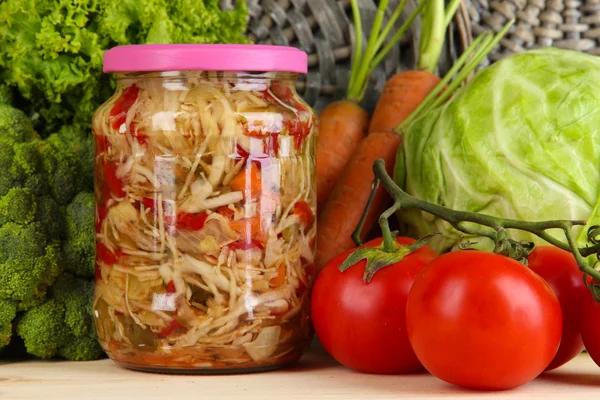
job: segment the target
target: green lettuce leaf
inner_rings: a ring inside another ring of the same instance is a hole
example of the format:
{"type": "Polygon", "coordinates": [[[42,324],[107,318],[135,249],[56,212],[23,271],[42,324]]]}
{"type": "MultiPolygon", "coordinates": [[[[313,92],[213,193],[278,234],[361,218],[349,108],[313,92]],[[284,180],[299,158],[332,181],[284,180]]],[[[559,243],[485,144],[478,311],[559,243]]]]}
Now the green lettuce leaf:
{"type": "Polygon", "coordinates": [[[113,93],[114,83],[110,77],[102,73],[102,58],[104,51],[117,45],[152,43],[240,43],[247,42],[245,35],[247,8],[244,0],[237,0],[235,10],[223,11],[219,8],[219,0],[37,0],[5,0],[0,2],[0,77],[5,83],[17,87],[21,95],[31,103],[35,112],[41,115],[46,123],[42,133],[56,132],[63,124],[73,124],[90,129],[93,112],[113,93]]]}

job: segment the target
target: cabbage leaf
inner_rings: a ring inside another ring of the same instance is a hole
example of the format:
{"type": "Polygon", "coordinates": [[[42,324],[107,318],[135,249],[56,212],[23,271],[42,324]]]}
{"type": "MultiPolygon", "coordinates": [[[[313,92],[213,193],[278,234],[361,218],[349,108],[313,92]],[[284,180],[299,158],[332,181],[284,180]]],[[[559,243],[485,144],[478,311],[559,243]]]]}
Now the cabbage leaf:
{"type": "MultiPolygon", "coordinates": [[[[446,104],[417,121],[408,128],[398,154],[394,178],[408,193],[424,200],[459,210],[478,212],[501,217],[526,220],[579,219],[593,221],[600,192],[600,58],[577,52],[548,48],[510,56],[482,70],[446,104]]],[[[444,233],[431,244],[439,251],[449,248],[459,241],[461,235],[446,223],[423,213],[409,210],[400,213],[400,217],[411,226],[415,235],[421,236],[435,231],[444,233]]],[[[527,233],[512,231],[508,236],[520,240],[542,241],[527,233]]],[[[559,230],[554,236],[565,239],[559,230]]]]}

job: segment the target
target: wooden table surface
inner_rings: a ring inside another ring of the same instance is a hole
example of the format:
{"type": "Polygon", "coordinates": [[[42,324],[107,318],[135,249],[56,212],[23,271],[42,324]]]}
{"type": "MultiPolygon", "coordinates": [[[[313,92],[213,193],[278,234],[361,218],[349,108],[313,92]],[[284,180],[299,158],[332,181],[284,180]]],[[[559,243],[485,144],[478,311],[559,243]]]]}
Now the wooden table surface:
{"type": "Polygon", "coordinates": [[[485,392],[467,391],[454,387],[426,374],[407,376],[380,376],[355,373],[339,365],[318,347],[310,350],[295,368],[268,373],[228,376],[178,376],[141,373],[120,368],[107,359],[92,362],[30,361],[0,363],[0,399],[73,400],[109,399],[146,400],[185,400],[189,399],[216,400],[226,399],[245,400],[310,400],[314,399],[341,400],[423,399],[451,398],[456,399],[484,399],[488,398],[509,399],[598,399],[600,395],[600,370],[587,355],[583,354],[559,370],[544,375],[532,382],[516,390],[501,392],[485,392]]]}

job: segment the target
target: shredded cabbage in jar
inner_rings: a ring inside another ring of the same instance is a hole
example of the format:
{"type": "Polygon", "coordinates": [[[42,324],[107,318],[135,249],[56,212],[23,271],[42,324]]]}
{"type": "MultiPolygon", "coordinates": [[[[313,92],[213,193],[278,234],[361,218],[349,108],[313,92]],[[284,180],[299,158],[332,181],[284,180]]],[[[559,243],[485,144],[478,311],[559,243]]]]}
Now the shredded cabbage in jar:
{"type": "Polygon", "coordinates": [[[286,363],[300,357],[310,339],[309,291],[314,275],[313,261],[315,234],[314,148],[316,141],[316,116],[296,94],[292,80],[183,71],[176,77],[145,76],[123,79],[116,94],[96,112],[93,125],[96,148],[96,289],[94,306],[98,333],[103,347],[115,361],[130,365],[188,369],[217,368],[239,368],[286,363]]]}

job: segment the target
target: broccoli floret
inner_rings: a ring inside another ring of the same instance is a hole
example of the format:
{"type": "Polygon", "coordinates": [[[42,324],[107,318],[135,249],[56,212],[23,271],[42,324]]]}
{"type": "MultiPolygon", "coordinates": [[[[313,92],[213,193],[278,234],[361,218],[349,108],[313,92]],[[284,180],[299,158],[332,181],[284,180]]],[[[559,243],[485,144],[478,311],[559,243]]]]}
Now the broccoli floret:
{"type": "Polygon", "coordinates": [[[103,352],[97,340],[92,315],[93,281],[77,278],[68,273],[64,273],[58,279],[56,283],[52,288],[49,301],[25,313],[18,323],[16,331],[23,340],[28,353],[43,358],[58,356],[71,360],[89,360],[96,359],[102,356],[103,352]]]}
{"type": "Polygon", "coordinates": [[[54,283],[61,270],[60,248],[58,242],[49,242],[42,230],[39,223],[35,222],[28,225],[19,225],[9,221],[0,227],[0,298],[21,302],[32,305],[45,296],[47,288],[54,283]]]}
{"type": "Polygon", "coordinates": [[[31,122],[25,113],[9,105],[0,105],[0,137],[4,139],[10,139],[16,142],[23,142],[35,139],[38,135],[34,130],[31,122]]]}
{"type": "Polygon", "coordinates": [[[35,197],[31,191],[27,189],[17,188],[11,188],[7,194],[0,199],[0,225],[6,222],[13,222],[19,224],[28,224],[34,221],[37,209],[37,205],[35,197]]]}
{"type": "Polygon", "coordinates": [[[0,84],[0,105],[13,105],[14,103],[14,96],[12,90],[9,86],[2,84],[0,84]]]}
{"type": "Polygon", "coordinates": [[[79,168],[79,162],[73,153],[59,144],[56,145],[50,142],[45,141],[39,148],[45,177],[46,178],[50,193],[60,205],[66,205],[81,188],[81,178],[79,168]]]}
{"type": "Polygon", "coordinates": [[[0,202],[0,347],[5,354],[18,343],[30,354],[45,358],[58,356],[73,360],[98,359],[103,353],[96,339],[92,316],[93,277],[94,273],[94,213],[93,194],[83,190],[93,191],[93,144],[74,128],[65,128],[45,140],[40,139],[23,113],[8,106],[0,105],[0,202]],[[88,279],[75,278],[71,273],[63,273],[65,269],[88,279]]]}
{"type": "Polygon", "coordinates": [[[8,300],[0,299],[0,349],[1,349],[8,345],[10,342],[12,334],[12,323],[11,323],[16,316],[17,312],[17,307],[15,302],[8,300]]]}
{"type": "Polygon", "coordinates": [[[94,194],[86,192],[80,192],[74,199],[67,208],[65,217],[66,237],[63,243],[63,256],[67,270],[74,273],[79,276],[91,278],[94,278],[95,249],[94,234],[95,230],[94,211],[94,194]]]}
{"type": "Polygon", "coordinates": [[[65,339],[68,335],[68,330],[64,322],[65,306],[56,300],[52,299],[45,303],[26,312],[17,325],[17,333],[24,341],[28,353],[43,358],[50,358],[57,354],[59,348],[64,343],[65,339]]]}
{"type": "Polygon", "coordinates": [[[51,196],[40,196],[36,198],[37,205],[36,210],[35,221],[39,222],[40,228],[48,238],[64,238],[64,225],[63,210],[51,196]]]}
{"type": "Polygon", "coordinates": [[[0,138],[0,172],[0,196],[6,195],[11,188],[28,188],[36,195],[42,195],[48,193],[48,186],[42,169],[41,158],[38,148],[42,142],[38,140],[22,143],[17,143],[13,140],[0,138]]]}
{"type": "Polygon", "coordinates": [[[92,136],[85,130],[73,125],[66,125],[61,128],[59,132],[48,137],[47,141],[54,145],[69,149],[76,157],[79,162],[78,177],[82,178],[80,182],[82,186],[80,190],[93,191],[94,184],[93,180],[94,174],[94,146],[92,136]]]}
{"type": "Polygon", "coordinates": [[[0,168],[7,172],[0,177],[0,196],[5,195],[11,188],[18,187],[28,188],[37,196],[50,195],[61,205],[66,205],[73,198],[75,194],[84,189],[84,182],[86,182],[89,190],[94,186],[89,184],[92,179],[82,174],[84,161],[80,161],[73,145],[67,145],[58,140],[56,135],[50,140],[35,139],[27,142],[19,143],[9,139],[0,140],[0,168]]]}

